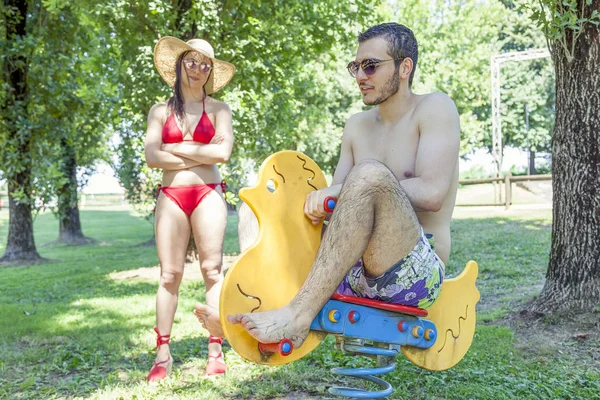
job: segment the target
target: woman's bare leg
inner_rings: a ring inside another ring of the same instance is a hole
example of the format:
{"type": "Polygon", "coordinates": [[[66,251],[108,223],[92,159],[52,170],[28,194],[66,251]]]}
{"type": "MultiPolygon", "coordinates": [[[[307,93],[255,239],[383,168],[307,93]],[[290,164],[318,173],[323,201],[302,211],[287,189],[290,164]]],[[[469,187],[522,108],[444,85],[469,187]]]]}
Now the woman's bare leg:
{"type": "MultiPolygon", "coordinates": [[[[223,281],[223,273],[222,269],[223,259],[222,251],[227,219],[227,209],[224,201],[217,189],[204,198],[191,216],[192,228],[199,256],[201,270],[206,288],[206,304],[196,303],[194,313],[203,326],[212,335],[220,338],[224,336],[218,312],[220,292],[223,281]]],[[[216,368],[211,362],[219,362],[224,364],[221,344],[209,341],[208,350],[209,361],[206,372],[208,375],[220,374],[225,366],[216,368]],[[215,372],[215,368],[220,372],[215,372]]]]}
{"type": "Polygon", "coordinates": [[[200,265],[206,288],[206,305],[197,304],[194,313],[211,335],[219,337],[224,336],[218,313],[220,292],[223,281],[223,273],[222,269],[223,259],[223,244],[227,220],[227,211],[225,203],[218,188],[204,198],[191,217],[193,231],[199,255],[200,265]]]}
{"type": "MultiPolygon", "coordinates": [[[[157,251],[161,269],[160,281],[156,301],[156,325],[162,335],[170,335],[178,302],[178,292],[184,270],[186,251],[190,233],[190,225],[186,214],[171,200],[161,192],[158,198],[155,217],[155,228],[157,251]]],[[[170,355],[168,343],[157,348],[156,362],[165,361],[170,355]]]]}

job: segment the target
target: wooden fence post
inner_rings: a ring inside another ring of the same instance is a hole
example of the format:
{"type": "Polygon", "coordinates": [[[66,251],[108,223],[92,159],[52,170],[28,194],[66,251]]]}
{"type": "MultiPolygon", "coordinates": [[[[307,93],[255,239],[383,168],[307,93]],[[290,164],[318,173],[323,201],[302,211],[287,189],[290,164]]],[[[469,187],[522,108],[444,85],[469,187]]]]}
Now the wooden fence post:
{"type": "Polygon", "coordinates": [[[512,175],[509,171],[505,176],[505,189],[506,193],[505,198],[505,210],[509,209],[512,202],[512,194],[511,179],[512,175]]]}

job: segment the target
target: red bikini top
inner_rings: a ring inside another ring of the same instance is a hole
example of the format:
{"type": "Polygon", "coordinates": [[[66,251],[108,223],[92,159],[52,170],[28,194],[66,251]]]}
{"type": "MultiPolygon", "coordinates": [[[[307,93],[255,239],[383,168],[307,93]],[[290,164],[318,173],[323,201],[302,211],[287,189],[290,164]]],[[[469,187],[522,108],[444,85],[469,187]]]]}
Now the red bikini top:
{"type": "MultiPolygon", "coordinates": [[[[193,133],[193,141],[208,144],[215,135],[215,129],[205,110],[204,103],[204,98],[203,100],[203,113],[193,133]]],[[[183,135],[177,124],[173,113],[171,113],[164,124],[162,132],[162,137],[163,143],[178,143],[183,141],[183,135]]]]}

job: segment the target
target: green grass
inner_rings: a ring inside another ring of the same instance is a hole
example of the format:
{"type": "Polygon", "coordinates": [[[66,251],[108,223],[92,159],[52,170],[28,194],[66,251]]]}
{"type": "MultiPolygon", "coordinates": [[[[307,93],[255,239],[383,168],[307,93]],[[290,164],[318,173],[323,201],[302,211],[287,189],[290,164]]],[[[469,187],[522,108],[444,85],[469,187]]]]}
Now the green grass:
{"type": "MultiPolygon", "coordinates": [[[[140,278],[116,279],[114,273],[156,266],[156,248],[138,245],[152,238],[152,226],[124,208],[85,208],[81,214],[85,234],[96,239],[96,243],[80,247],[48,245],[58,237],[58,223],[51,214],[40,214],[35,221],[35,238],[41,255],[51,262],[25,267],[0,267],[0,398],[52,398],[145,399],[166,398],[199,399],[240,398],[328,398],[327,388],[341,382],[352,383],[330,373],[332,367],[370,365],[371,360],[343,355],[333,349],[334,338],[330,337],[307,357],[294,363],[279,367],[258,366],[245,361],[229,348],[225,349],[229,371],[226,377],[211,380],[201,377],[205,365],[207,335],[190,312],[195,301],[203,299],[203,283],[183,277],[172,343],[174,373],[158,387],[150,387],[143,381],[153,361],[155,282],[140,278]]],[[[482,296],[478,309],[478,325],[473,344],[463,361],[449,371],[431,372],[419,369],[400,355],[397,369],[386,377],[396,390],[390,398],[431,399],[588,399],[600,397],[600,362],[590,347],[552,333],[556,324],[539,326],[531,332],[512,325],[507,317],[540,291],[548,259],[551,222],[551,210],[531,210],[457,209],[452,227],[453,252],[448,269],[450,275],[457,275],[469,259],[475,259],[481,267],[477,284],[482,296]],[[543,346],[526,342],[528,335],[553,339],[543,346]]],[[[237,253],[236,216],[230,216],[224,253],[237,253]]],[[[9,214],[4,209],[0,214],[0,252],[4,252],[9,214]]]]}

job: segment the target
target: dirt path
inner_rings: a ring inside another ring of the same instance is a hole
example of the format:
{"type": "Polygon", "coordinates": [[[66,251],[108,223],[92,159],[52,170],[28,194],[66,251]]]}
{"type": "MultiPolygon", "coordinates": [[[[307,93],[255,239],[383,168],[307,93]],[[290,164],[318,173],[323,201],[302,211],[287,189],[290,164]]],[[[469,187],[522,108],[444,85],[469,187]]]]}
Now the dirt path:
{"type": "MultiPolygon", "coordinates": [[[[117,272],[110,274],[110,277],[114,280],[121,280],[136,279],[157,282],[160,276],[160,269],[159,265],[151,267],[145,267],[117,272]]],[[[185,264],[184,276],[186,280],[202,280],[202,277],[197,259],[193,261],[185,264]]],[[[224,255],[224,270],[227,270],[234,260],[235,260],[236,256],[228,255],[224,255]]]]}

